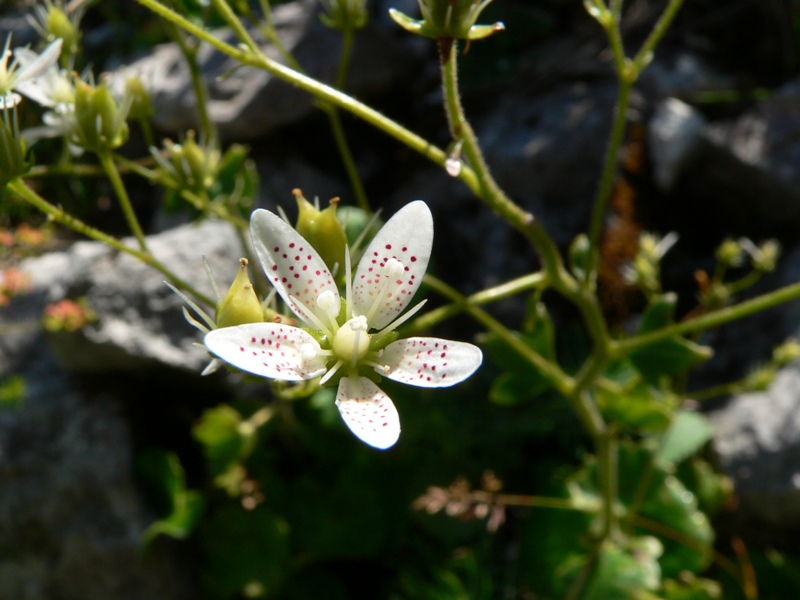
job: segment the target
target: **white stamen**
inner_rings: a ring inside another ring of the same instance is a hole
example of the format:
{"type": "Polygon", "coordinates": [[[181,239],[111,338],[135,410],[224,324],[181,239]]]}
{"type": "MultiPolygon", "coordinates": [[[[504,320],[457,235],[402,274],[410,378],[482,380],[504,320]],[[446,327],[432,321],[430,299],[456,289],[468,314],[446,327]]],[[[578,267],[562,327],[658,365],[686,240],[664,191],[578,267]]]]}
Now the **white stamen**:
{"type": "Polygon", "coordinates": [[[394,258],[389,258],[385,264],[380,287],[374,297],[373,302],[367,314],[368,321],[371,321],[379,307],[383,304],[385,293],[387,287],[397,285],[396,282],[404,273],[405,267],[402,262],[394,258]]]}
{"type": "Polygon", "coordinates": [[[427,303],[427,298],[416,305],[402,316],[397,319],[378,332],[373,335],[376,339],[394,330],[405,322],[415,314],[427,303]]]}
{"type": "Polygon", "coordinates": [[[344,363],[344,360],[338,360],[336,364],[323,375],[319,381],[320,385],[323,385],[332,378],[335,373],[339,370],[344,363]]]}

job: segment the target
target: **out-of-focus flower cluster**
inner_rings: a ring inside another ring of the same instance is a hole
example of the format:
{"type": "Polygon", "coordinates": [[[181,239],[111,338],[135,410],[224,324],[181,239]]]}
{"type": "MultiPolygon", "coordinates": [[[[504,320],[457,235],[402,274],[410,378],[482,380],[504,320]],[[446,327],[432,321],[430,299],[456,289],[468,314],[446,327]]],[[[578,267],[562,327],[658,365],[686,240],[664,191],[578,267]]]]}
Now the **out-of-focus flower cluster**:
{"type": "Polygon", "coordinates": [[[443,511],[449,516],[459,518],[466,521],[476,519],[487,519],[486,526],[488,531],[494,532],[505,522],[505,506],[498,501],[498,494],[502,488],[502,483],[492,471],[485,471],[481,477],[481,490],[472,489],[471,484],[464,477],[459,477],[456,481],[446,488],[431,485],[424,494],[416,499],[412,505],[415,510],[423,510],[432,515],[443,511]]]}

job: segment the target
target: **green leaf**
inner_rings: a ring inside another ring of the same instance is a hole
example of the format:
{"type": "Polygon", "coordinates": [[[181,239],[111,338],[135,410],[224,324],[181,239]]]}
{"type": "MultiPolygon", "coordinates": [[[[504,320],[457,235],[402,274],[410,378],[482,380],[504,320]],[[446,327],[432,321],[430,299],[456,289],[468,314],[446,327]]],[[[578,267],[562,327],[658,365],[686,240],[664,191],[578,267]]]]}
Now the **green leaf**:
{"type": "MultiPolygon", "coordinates": [[[[549,381],[516,352],[507,346],[503,340],[492,333],[483,337],[481,342],[486,352],[505,372],[495,380],[489,394],[490,400],[502,405],[515,405],[532,399],[552,387],[549,381]]],[[[526,320],[526,332],[518,335],[524,343],[538,354],[550,361],[555,361],[555,332],[553,323],[542,303],[534,302],[529,308],[529,314],[526,320]]]]}
{"type": "MultiPolygon", "coordinates": [[[[662,378],[676,375],[685,371],[713,355],[711,349],[677,336],[675,336],[654,343],[633,352],[629,358],[649,384],[659,386],[662,378]]],[[[669,293],[662,296],[650,306],[643,316],[638,334],[642,334],[663,328],[673,322],[673,318],[677,297],[673,294],[669,293]]]]}
{"type": "Polygon", "coordinates": [[[631,389],[626,389],[618,392],[600,388],[597,391],[597,399],[599,407],[607,420],[620,426],[623,430],[641,432],[655,432],[662,431],[669,426],[673,409],[676,402],[674,396],[662,394],[649,387],[642,384],[631,389]]]}
{"type": "Polygon", "coordinates": [[[658,558],[663,548],[656,538],[647,536],[630,540],[629,547],[624,548],[607,541],[602,544],[598,554],[596,563],[580,599],[587,600],[632,599],[641,597],[643,592],[656,590],[660,585],[661,576],[658,558]]]}
{"type": "Polygon", "coordinates": [[[671,424],[661,437],[656,457],[663,465],[676,465],[702,448],[713,437],[713,429],[707,418],[696,412],[682,410],[677,412],[671,424]]]}
{"type": "MultiPolygon", "coordinates": [[[[659,560],[664,576],[675,576],[683,570],[697,572],[707,567],[711,558],[711,545],[713,541],[713,531],[706,516],[699,509],[694,495],[675,477],[668,472],[656,459],[655,450],[646,444],[634,444],[629,442],[620,445],[618,453],[618,501],[628,514],[623,520],[631,519],[637,530],[650,535],[658,535],[664,546],[664,552],[659,560]]],[[[575,499],[600,498],[596,463],[592,460],[569,480],[571,493],[575,499]]]]}
{"type": "Polygon", "coordinates": [[[137,461],[137,471],[148,487],[152,497],[156,498],[156,509],[165,516],[150,525],[143,534],[143,543],[145,547],[160,535],[165,535],[178,539],[184,539],[193,531],[203,513],[204,501],[201,495],[197,492],[186,488],[184,471],[178,458],[174,453],[158,449],[152,449],[141,454],[137,461]]]}
{"type": "Polygon", "coordinates": [[[246,458],[252,452],[256,439],[255,430],[246,423],[238,412],[228,405],[222,405],[206,410],[198,423],[194,426],[193,435],[203,446],[212,476],[219,476],[235,464],[246,458]]]}

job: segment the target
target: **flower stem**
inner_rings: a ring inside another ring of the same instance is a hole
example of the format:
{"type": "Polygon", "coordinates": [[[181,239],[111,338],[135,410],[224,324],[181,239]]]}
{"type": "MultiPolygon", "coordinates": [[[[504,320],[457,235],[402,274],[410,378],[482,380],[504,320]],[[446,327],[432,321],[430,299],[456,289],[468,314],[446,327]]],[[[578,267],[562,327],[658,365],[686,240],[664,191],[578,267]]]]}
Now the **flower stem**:
{"type": "Polygon", "coordinates": [[[17,178],[7,183],[7,189],[51,218],[78,233],[131,256],[162,273],[166,277],[177,287],[190,293],[198,300],[211,306],[216,305],[211,299],[177,276],[173,273],[147,251],[130,247],[119,240],[87,224],[71,215],[62,209],[51,204],[26,185],[21,179],[17,178]]]}
{"type": "Polygon", "coordinates": [[[109,179],[116,194],[126,220],[131,231],[138,242],[140,247],[143,252],[147,252],[147,245],[143,231],[140,225],[123,182],[111,153],[103,151],[98,153],[99,160],[109,179]]]}
{"type": "MultiPolygon", "coordinates": [[[[156,0],[136,0],[142,5],[202,40],[226,55],[245,65],[265,70],[274,76],[312,95],[317,99],[328,102],[355,115],[435,163],[443,167],[448,155],[441,149],[375,110],[347,95],[277,62],[252,49],[232,46],[196,25],[156,0]]],[[[472,169],[464,167],[458,177],[472,190],[477,194],[481,189],[472,169]]],[[[525,218],[526,213],[521,211],[521,215],[525,218]]]]}
{"type": "MultiPolygon", "coordinates": [[[[531,289],[535,289],[546,285],[546,278],[543,272],[530,274],[491,288],[486,289],[464,298],[464,303],[453,303],[430,311],[416,318],[403,328],[408,331],[418,331],[428,329],[466,310],[466,304],[478,306],[489,303],[498,301],[531,289]]],[[[431,279],[436,279],[431,275],[426,273],[424,281],[427,285],[431,279]]]]}

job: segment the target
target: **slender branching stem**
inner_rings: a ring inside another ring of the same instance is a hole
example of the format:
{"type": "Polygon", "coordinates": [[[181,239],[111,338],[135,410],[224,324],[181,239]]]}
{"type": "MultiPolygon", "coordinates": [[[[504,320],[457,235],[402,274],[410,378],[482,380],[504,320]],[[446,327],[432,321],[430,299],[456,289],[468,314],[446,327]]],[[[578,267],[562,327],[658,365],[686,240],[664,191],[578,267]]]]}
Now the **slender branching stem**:
{"type": "Polygon", "coordinates": [[[142,251],[147,252],[147,245],[144,234],[137,217],[111,152],[102,151],[98,153],[98,158],[110,181],[120,204],[125,218],[132,233],[136,239],[142,251]]]}
{"type": "Polygon", "coordinates": [[[71,215],[63,209],[52,204],[40,196],[20,179],[18,178],[7,183],[6,188],[18,197],[27,202],[55,221],[68,227],[79,234],[104,244],[118,251],[129,255],[162,273],[172,283],[178,288],[187,292],[193,296],[199,301],[211,306],[216,305],[213,300],[176,275],[151,254],[146,251],[131,247],[119,240],[87,224],[71,215]]]}

